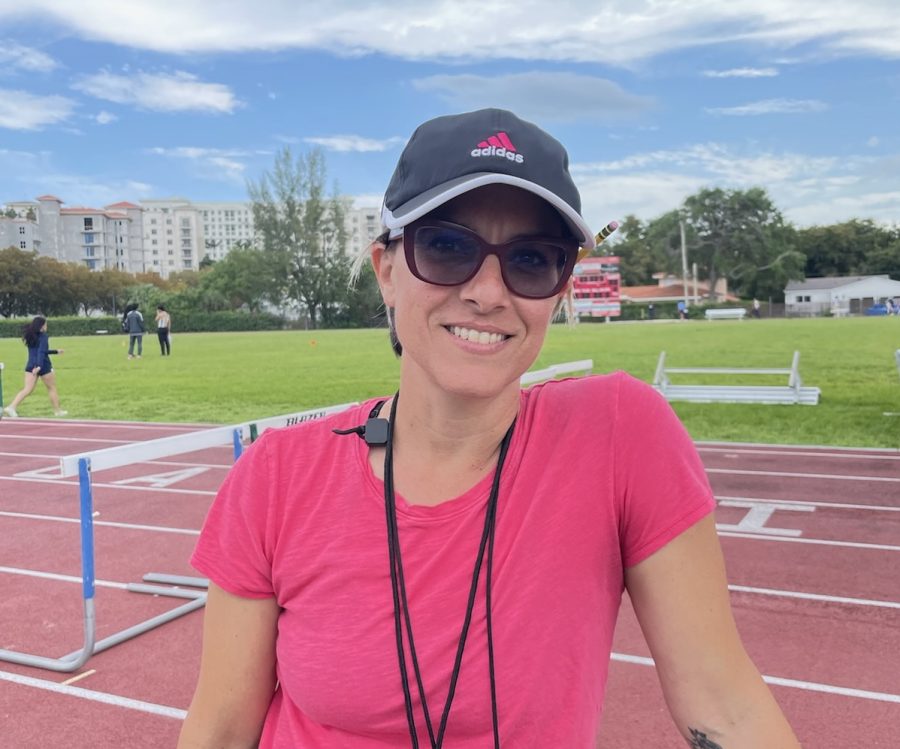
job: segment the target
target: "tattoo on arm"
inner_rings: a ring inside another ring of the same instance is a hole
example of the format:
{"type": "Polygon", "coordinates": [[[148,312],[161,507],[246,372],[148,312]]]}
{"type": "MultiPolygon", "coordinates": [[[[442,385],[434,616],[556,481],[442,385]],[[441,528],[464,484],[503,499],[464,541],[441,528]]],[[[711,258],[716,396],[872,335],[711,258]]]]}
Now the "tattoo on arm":
{"type": "Polygon", "coordinates": [[[722,749],[722,747],[717,743],[708,738],[706,734],[703,732],[693,728],[689,728],[690,735],[689,746],[693,749],[722,749]]]}

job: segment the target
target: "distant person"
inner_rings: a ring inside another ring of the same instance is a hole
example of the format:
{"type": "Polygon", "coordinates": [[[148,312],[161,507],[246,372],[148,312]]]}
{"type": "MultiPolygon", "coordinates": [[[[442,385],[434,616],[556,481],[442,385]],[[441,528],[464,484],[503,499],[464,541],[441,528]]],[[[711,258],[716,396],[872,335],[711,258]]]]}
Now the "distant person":
{"type": "Polygon", "coordinates": [[[677,304],[677,308],[679,319],[683,321],[687,319],[687,307],[686,303],[681,299],[677,304]]]}
{"type": "Polygon", "coordinates": [[[760,303],[758,299],[754,298],[752,302],[752,316],[757,319],[759,319],[761,315],[760,310],[760,303]]]}
{"type": "Polygon", "coordinates": [[[128,359],[135,358],[134,354],[135,344],[137,345],[137,358],[142,358],[142,339],[145,332],[145,326],[143,317],[137,304],[132,304],[127,307],[125,316],[123,322],[123,328],[129,335],[128,359]]]}
{"type": "Polygon", "coordinates": [[[22,338],[28,349],[28,358],[25,367],[24,384],[23,388],[3,411],[6,415],[12,418],[18,417],[17,406],[34,391],[39,378],[47,389],[55,416],[67,416],[67,411],[61,409],[50,356],[64,353],[64,349],[50,349],[47,333],[47,320],[41,316],[35,316],[31,322],[23,328],[22,338]]]}
{"type": "Polygon", "coordinates": [[[171,321],[171,317],[163,304],[158,304],[155,318],[157,325],[157,331],[159,343],[161,351],[161,355],[166,356],[170,355],[171,349],[170,343],[171,321]]]}
{"type": "Polygon", "coordinates": [[[653,303],[649,303],[651,304],[648,304],[648,316],[650,320],[654,320],[656,316],[655,313],[655,307],[653,303]]]}

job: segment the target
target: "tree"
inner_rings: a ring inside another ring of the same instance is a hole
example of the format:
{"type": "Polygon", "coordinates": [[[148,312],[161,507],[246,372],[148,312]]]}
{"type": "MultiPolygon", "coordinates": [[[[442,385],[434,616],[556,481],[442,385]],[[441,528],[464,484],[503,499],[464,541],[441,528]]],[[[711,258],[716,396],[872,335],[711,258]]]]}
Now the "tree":
{"type": "Polygon", "coordinates": [[[703,189],[685,200],[682,213],[692,235],[689,251],[707,276],[713,296],[717,280],[724,276],[731,279],[734,290],[739,293],[761,293],[760,288],[770,289],[772,284],[803,276],[803,256],[792,246],[793,233],[763,188],[744,190],[703,189]]]}
{"type": "Polygon", "coordinates": [[[894,273],[896,278],[900,278],[900,265],[897,261],[897,245],[900,241],[900,230],[881,226],[870,220],[854,220],[827,226],[814,226],[797,232],[797,247],[806,257],[806,276],[814,277],[894,273]]]}
{"type": "Polygon", "coordinates": [[[7,317],[37,314],[44,311],[42,307],[46,292],[49,288],[43,282],[37,253],[25,251],[10,246],[7,250],[0,250],[0,315],[7,317]]]}
{"type": "Polygon", "coordinates": [[[345,207],[337,197],[325,198],[326,167],[322,149],[315,149],[294,159],[289,148],[284,148],[276,156],[273,171],[264,173],[258,183],[248,182],[256,231],[263,251],[271,254],[278,272],[280,291],[305,310],[311,327],[316,327],[320,320],[330,319],[339,308],[348,275],[346,253],[345,207]]]}
{"type": "Polygon", "coordinates": [[[6,218],[10,218],[13,219],[17,217],[16,211],[12,207],[8,207],[3,214],[6,218]]]}
{"type": "Polygon", "coordinates": [[[252,313],[259,312],[261,305],[267,301],[277,304],[280,300],[277,290],[276,266],[272,255],[256,249],[249,242],[237,242],[231,251],[222,259],[214,263],[201,276],[201,286],[209,292],[214,293],[226,300],[229,307],[235,310],[244,306],[252,313]]]}

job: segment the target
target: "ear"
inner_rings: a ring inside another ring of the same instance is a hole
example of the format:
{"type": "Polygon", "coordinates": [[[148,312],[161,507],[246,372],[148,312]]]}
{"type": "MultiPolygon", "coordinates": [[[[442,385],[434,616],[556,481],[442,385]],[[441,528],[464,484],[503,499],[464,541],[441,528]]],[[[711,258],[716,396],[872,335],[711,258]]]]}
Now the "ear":
{"type": "Polygon", "coordinates": [[[393,307],[395,294],[394,281],[394,274],[399,248],[397,242],[390,250],[386,245],[376,242],[372,246],[371,258],[375,275],[386,307],[393,307]]]}

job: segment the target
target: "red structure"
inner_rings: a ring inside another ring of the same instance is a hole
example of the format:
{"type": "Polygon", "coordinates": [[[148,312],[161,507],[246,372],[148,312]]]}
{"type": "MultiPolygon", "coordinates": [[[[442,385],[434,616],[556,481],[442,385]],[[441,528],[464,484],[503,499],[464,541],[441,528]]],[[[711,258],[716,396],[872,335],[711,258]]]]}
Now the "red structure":
{"type": "Polygon", "coordinates": [[[601,257],[586,257],[575,265],[573,276],[574,298],[574,312],[577,317],[616,317],[620,315],[620,287],[619,256],[603,256],[601,257]]]}

